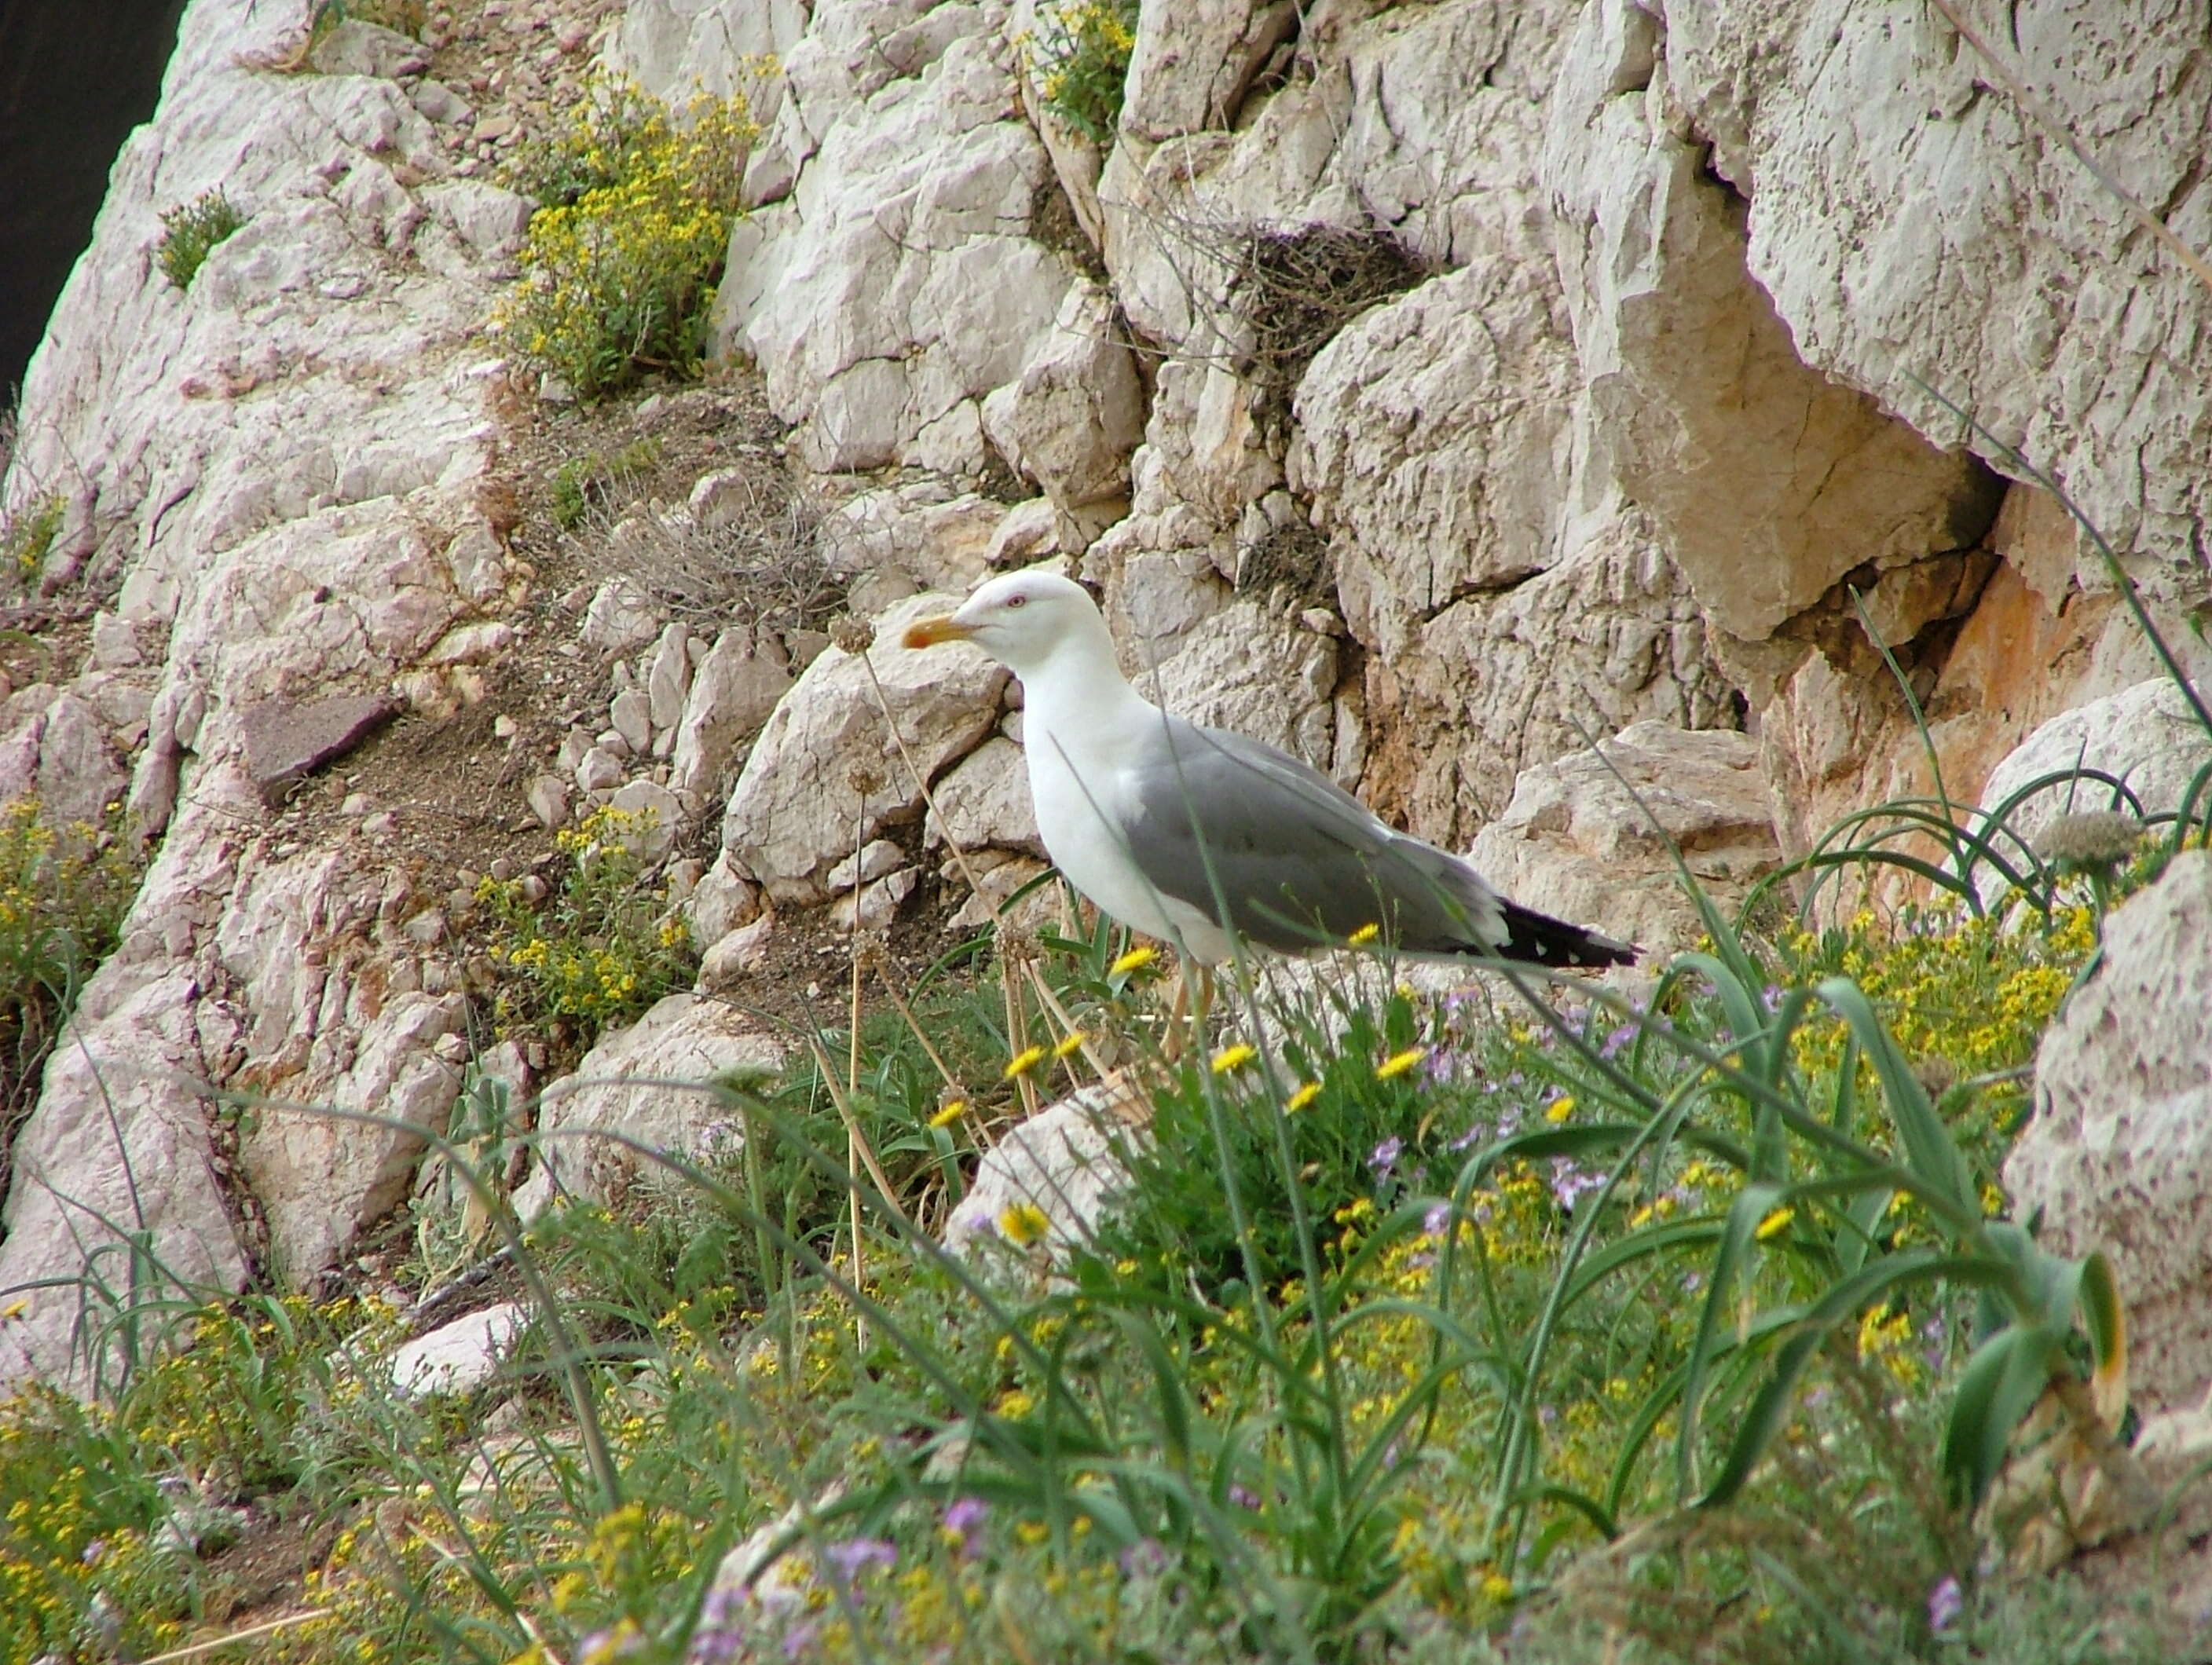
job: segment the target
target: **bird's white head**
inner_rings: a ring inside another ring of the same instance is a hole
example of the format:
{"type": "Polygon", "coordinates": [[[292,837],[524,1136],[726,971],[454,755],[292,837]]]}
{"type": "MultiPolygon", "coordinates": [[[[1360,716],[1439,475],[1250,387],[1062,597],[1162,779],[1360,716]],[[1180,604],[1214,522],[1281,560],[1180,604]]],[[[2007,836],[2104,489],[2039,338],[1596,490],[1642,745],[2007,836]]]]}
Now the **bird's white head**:
{"type": "Polygon", "coordinates": [[[1114,662],[1110,638],[1095,601],[1077,582],[1047,571],[1023,571],[996,577],[976,589],[954,614],[920,619],[903,634],[904,646],[915,649],[952,641],[968,641],[1007,666],[1026,683],[1056,663],[1075,655],[1088,660],[1102,654],[1109,666],[1114,662]]]}

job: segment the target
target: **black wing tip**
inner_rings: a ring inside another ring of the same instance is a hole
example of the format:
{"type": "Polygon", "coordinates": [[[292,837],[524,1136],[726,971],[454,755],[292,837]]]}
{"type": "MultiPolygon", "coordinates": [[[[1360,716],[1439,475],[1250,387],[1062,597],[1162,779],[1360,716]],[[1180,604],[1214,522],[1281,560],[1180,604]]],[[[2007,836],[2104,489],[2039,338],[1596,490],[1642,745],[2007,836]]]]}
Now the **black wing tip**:
{"type": "Polygon", "coordinates": [[[1500,957],[1558,969],[1595,969],[1637,964],[1642,951],[1637,945],[1621,943],[1584,927],[1580,927],[1507,901],[1502,903],[1507,940],[1494,951],[1500,957]]]}

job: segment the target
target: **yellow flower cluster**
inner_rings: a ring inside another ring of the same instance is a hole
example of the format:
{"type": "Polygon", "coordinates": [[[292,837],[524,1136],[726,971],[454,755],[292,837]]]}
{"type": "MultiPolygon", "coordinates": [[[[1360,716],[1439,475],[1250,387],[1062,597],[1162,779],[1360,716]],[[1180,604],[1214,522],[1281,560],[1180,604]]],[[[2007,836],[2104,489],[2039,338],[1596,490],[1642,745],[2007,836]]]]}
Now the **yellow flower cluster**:
{"type": "Polygon", "coordinates": [[[1100,145],[1110,144],[1120,111],[1127,68],[1133,51],[1139,9],[1137,0],[1058,0],[1039,8],[1038,21],[1043,33],[1025,37],[1022,42],[1041,100],[1047,109],[1100,145]]]}
{"type": "Polygon", "coordinates": [[[545,204],[532,217],[521,257],[523,279],[491,320],[524,358],[567,380],[580,398],[594,398],[652,369],[690,374],[699,358],[714,282],[725,255],[746,149],[757,133],[742,96],[697,99],[678,117],[629,82],[602,81],[584,102],[569,129],[523,164],[545,204]]]}

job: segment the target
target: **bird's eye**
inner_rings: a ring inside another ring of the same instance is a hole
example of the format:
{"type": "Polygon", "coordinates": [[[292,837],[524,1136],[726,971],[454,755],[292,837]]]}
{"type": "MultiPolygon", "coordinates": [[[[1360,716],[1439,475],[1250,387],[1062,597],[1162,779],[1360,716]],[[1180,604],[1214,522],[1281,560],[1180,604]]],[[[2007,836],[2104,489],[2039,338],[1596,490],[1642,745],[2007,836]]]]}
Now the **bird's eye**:
{"type": "Polygon", "coordinates": [[[1009,609],[1017,609],[1025,605],[1028,599],[1024,594],[1018,592],[1006,599],[1004,605],[1009,609]]]}

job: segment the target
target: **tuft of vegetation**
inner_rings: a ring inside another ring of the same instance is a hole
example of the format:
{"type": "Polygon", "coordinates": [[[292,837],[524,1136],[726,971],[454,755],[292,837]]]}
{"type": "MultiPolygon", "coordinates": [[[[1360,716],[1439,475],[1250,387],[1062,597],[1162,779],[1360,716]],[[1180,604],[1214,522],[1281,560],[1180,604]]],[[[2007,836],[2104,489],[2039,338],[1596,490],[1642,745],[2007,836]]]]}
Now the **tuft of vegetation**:
{"type": "Polygon", "coordinates": [[[165,211],[161,217],[163,228],[156,255],[158,264],[172,283],[181,291],[187,290],[211,250],[243,227],[246,221],[220,188],[206,191],[192,202],[165,211]]]}
{"type": "Polygon", "coordinates": [[[643,848],[657,829],[654,813],[599,807],[556,838],[568,864],[556,890],[539,904],[531,877],[480,879],[475,898],[489,909],[495,925],[489,956],[501,979],[493,1013],[500,1027],[546,1033],[566,1052],[586,1050],[604,1027],[629,1022],[690,978],[694,963],[688,928],[663,891],[648,884],[643,848]]]}
{"type": "Polygon", "coordinates": [[[15,1130],[32,1107],[44,1061],[76,997],[101,959],[112,950],[137,884],[137,865],[131,843],[117,818],[101,829],[79,823],[57,829],[44,820],[40,799],[26,796],[0,806],[0,1189],[7,1183],[7,1158],[15,1130]]]}
{"type": "Polygon", "coordinates": [[[318,0],[310,22],[309,47],[344,22],[354,21],[373,24],[419,39],[426,27],[428,9],[425,0],[318,0]]]}
{"type": "Polygon", "coordinates": [[[494,324],[531,364],[566,381],[581,399],[596,400],[650,372],[693,375],[702,355],[708,314],[728,243],[747,149],[756,132],[743,97],[697,97],[678,113],[630,82],[598,77],[566,129],[522,152],[510,172],[513,184],[538,199],[521,255],[523,279],[494,314],[494,324]]]}
{"type": "Polygon", "coordinates": [[[1139,0],[1048,0],[1037,11],[1038,31],[1023,39],[1042,106],[1103,149],[1114,143],[1139,18],[1139,0]]]}
{"type": "Polygon", "coordinates": [[[18,581],[27,586],[36,581],[63,525],[65,510],[64,500],[58,494],[48,494],[19,510],[0,531],[0,572],[11,573],[18,581]]]}
{"type": "Polygon", "coordinates": [[[658,464],[662,451],[658,441],[641,436],[606,456],[593,453],[565,460],[554,473],[550,484],[555,523],[563,531],[573,531],[585,521],[593,507],[605,501],[610,492],[639,478],[658,464]]]}

